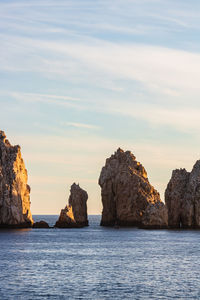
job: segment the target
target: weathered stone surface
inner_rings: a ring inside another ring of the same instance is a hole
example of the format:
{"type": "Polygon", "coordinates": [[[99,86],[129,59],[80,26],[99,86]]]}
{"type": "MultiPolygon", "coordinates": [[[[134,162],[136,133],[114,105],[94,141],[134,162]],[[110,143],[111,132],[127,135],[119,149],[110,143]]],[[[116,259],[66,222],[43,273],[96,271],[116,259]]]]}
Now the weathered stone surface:
{"type": "Polygon", "coordinates": [[[123,150],[119,148],[116,153],[106,160],[106,165],[102,169],[99,180],[99,185],[101,186],[101,190],[103,209],[101,223],[102,226],[111,226],[115,225],[130,226],[143,226],[148,227],[148,223],[152,227],[167,227],[166,212],[165,204],[159,205],[161,202],[159,193],[150,184],[148,180],[146,171],[142,165],[138,162],[136,160],[135,156],[129,151],[124,152],[123,150]]]}
{"type": "Polygon", "coordinates": [[[151,229],[161,229],[168,228],[168,211],[164,203],[162,202],[157,202],[154,204],[149,204],[146,209],[142,217],[142,223],[141,227],[151,229]]]}
{"type": "Polygon", "coordinates": [[[27,182],[28,177],[24,162],[22,158],[21,153],[20,146],[12,146],[6,138],[5,132],[0,131],[0,227],[31,227],[33,223],[30,208],[30,188],[27,182]]]}
{"type": "Polygon", "coordinates": [[[169,226],[172,228],[200,228],[200,159],[194,166],[191,172],[188,172],[184,169],[177,169],[172,172],[172,176],[168,184],[167,188],[165,192],[165,202],[168,208],[168,212],[169,226]]]}
{"type": "Polygon", "coordinates": [[[42,220],[38,222],[36,222],[33,224],[33,228],[50,228],[48,223],[42,220]]]}
{"type": "Polygon", "coordinates": [[[87,205],[87,203],[88,195],[86,191],[82,189],[78,185],[74,183],[71,187],[69,201],[69,205],[66,206],[65,209],[62,209],[58,220],[55,225],[55,227],[63,228],[67,228],[80,227],[88,226],[87,205]]]}

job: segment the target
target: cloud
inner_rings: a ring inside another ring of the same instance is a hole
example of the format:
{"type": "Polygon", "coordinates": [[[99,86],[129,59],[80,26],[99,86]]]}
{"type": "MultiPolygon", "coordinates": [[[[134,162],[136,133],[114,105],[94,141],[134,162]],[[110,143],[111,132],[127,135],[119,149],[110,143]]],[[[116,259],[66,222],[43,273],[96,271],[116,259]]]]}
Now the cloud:
{"type": "Polygon", "coordinates": [[[64,96],[49,94],[45,94],[31,93],[27,93],[11,92],[10,95],[11,96],[17,99],[21,99],[27,101],[27,99],[30,101],[34,101],[49,102],[47,101],[54,103],[54,100],[74,101],[80,101],[80,98],[76,98],[68,96],[64,96]]]}
{"type": "MultiPolygon", "coordinates": [[[[125,86],[117,81],[128,80],[142,84],[147,91],[166,96],[197,94],[200,90],[198,83],[200,60],[199,54],[185,51],[156,46],[160,41],[159,36],[163,34],[163,28],[171,25],[170,30],[179,30],[179,27],[184,28],[191,24],[194,16],[198,19],[198,14],[191,5],[179,5],[171,1],[116,1],[114,6],[112,1],[103,1],[99,2],[89,1],[73,1],[49,1],[47,5],[46,1],[21,1],[9,3],[3,3],[0,23],[1,31],[1,58],[0,69],[9,72],[35,73],[46,78],[62,80],[66,82],[81,83],[89,83],[94,86],[121,92],[125,86]],[[130,43],[130,38],[124,39],[125,34],[147,35],[154,46],[150,44],[149,39],[145,44],[145,39],[139,39],[140,44],[134,39],[135,43],[130,43]],[[118,33],[117,37],[113,35],[107,32],[118,33]],[[47,32],[56,33],[56,37],[47,32]],[[102,12],[104,12],[104,17],[102,20],[102,12]]],[[[173,47],[177,46],[173,42],[173,47]]]]}
{"type": "MultiPolygon", "coordinates": [[[[41,102],[45,104],[56,106],[62,106],[67,108],[104,113],[112,115],[118,115],[126,117],[127,116],[139,121],[146,122],[154,126],[162,125],[173,128],[181,132],[190,133],[194,135],[198,134],[200,129],[200,118],[199,120],[200,107],[194,103],[192,108],[191,103],[179,103],[179,99],[175,93],[173,100],[174,102],[174,97],[177,98],[177,103],[173,103],[173,105],[163,105],[163,103],[146,103],[142,101],[135,96],[132,101],[120,101],[115,99],[111,99],[108,101],[105,99],[87,99],[88,100],[67,96],[54,95],[31,93],[8,92],[6,93],[15,99],[26,103],[30,102],[34,103],[41,102]]],[[[63,129],[66,126],[79,129],[91,129],[95,130],[100,129],[100,126],[85,123],[75,122],[66,122],[62,121],[60,124],[62,128],[57,128],[57,130],[64,134],[63,129]]],[[[45,126],[36,122],[35,124],[39,129],[42,125],[42,129],[50,129],[51,125],[45,126]]],[[[52,129],[56,132],[56,128],[52,129]]]]}
{"type": "Polygon", "coordinates": [[[156,104],[140,103],[136,102],[132,103],[127,103],[124,105],[118,102],[111,108],[112,113],[117,113],[121,115],[133,117],[133,118],[138,120],[142,120],[156,126],[161,125],[166,125],[177,130],[181,132],[191,133],[195,135],[199,132],[200,128],[200,117],[199,119],[200,109],[199,107],[194,108],[189,105],[184,107],[163,107],[162,105],[156,104]]]}
{"type": "Polygon", "coordinates": [[[82,123],[72,122],[66,122],[68,123],[63,122],[62,124],[61,122],[61,125],[65,125],[77,128],[90,129],[97,129],[101,128],[98,126],[94,126],[96,125],[82,123]]]}
{"type": "MultiPolygon", "coordinates": [[[[83,108],[83,105],[80,104],[81,99],[79,98],[69,96],[65,96],[50,94],[27,93],[17,92],[11,92],[7,91],[7,96],[8,95],[13,98],[19,101],[26,102],[24,103],[30,102],[34,103],[37,102],[41,102],[49,105],[53,105],[67,107],[71,107],[79,109],[83,108]]],[[[6,95],[6,92],[4,92],[5,93],[6,95]]]]}
{"type": "MultiPolygon", "coordinates": [[[[104,41],[88,40],[87,44],[83,43],[62,42],[58,41],[56,42],[16,37],[11,37],[13,44],[17,46],[5,51],[2,56],[2,62],[1,69],[13,70],[17,70],[25,72],[35,72],[40,73],[47,77],[52,76],[60,76],[61,80],[72,81],[77,83],[86,82],[91,82],[92,84],[104,86],[108,89],[107,81],[113,83],[110,84],[119,88],[115,82],[118,80],[128,80],[142,84],[145,89],[161,95],[178,95],[182,96],[197,95],[200,91],[200,87],[198,81],[200,74],[200,54],[167,48],[140,44],[134,44],[126,43],[121,45],[104,41]],[[28,44],[33,54],[26,58],[27,48],[28,44]],[[18,51],[15,51],[17,47],[18,51]]],[[[120,87],[123,88],[123,82],[120,87]]]]}

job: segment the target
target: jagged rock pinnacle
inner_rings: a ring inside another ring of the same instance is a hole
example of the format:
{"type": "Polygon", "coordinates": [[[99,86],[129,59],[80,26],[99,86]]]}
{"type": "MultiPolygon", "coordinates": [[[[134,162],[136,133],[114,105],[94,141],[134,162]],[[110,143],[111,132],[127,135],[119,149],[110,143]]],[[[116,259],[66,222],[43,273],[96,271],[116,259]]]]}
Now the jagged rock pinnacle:
{"type": "Polygon", "coordinates": [[[55,227],[64,228],[75,227],[79,227],[88,226],[87,205],[87,203],[88,195],[86,191],[80,188],[79,184],[73,183],[70,190],[69,203],[64,209],[62,209],[58,220],[55,225],[55,227]]]}
{"type": "Polygon", "coordinates": [[[0,131],[0,227],[28,227],[32,226],[33,222],[30,210],[30,188],[27,182],[28,177],[24,162],[21,156],[21,151],[19,146],[12,146],[6,138],[5,132],[0,131]]]}
{"type": "Polygon", "coordinates": [[[147,177],[147,173],[144,167],[140,163],[136,161],[136,157],[129,151],[125,151],[119,148],[110,158],[106,159],[106,164],[102,169],[99,180],[99,184],[101,187],[101,192],[103,208],[101,225],[108,226],[112,226],[116,224],[127,226],[138,226],[167,227],[167,214],[165,206],[161,201],[159,193],[150,184],[147,177]],[[147,215],[146,210],[151,204],[151,210],[149,207],[147,215]]]}

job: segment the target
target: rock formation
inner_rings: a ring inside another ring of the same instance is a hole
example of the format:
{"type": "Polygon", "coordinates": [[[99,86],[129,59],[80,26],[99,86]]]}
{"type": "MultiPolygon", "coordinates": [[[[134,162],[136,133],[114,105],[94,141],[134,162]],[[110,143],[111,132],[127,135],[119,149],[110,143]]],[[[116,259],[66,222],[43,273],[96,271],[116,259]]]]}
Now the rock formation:
{"type": "Polygon", "coordinates": [[[63,228],[67,228],[80,227],[88,226],[87,207],[87,203],[88,196],[87,192],[82,189],[77,185],[74,183],[71,187],[70,191],[69,204],[63,209],[62,209],[58,220],[55,225],[55,227],[63,228]]]}
{"type": "Polygon", "coordinates": [[[166,207],[164,203],[157,201],[159,202],[153,203],[148,205],[142,217],[142,222],[141,227],[143,228],[152,229],[150,228],[155,229],[168,228],[168,212],[166,207]]]}
{"type": "Polygon", "coordinates": [[[116,153],[106,160],[106,165],[102,169],[99,180],[99,184],[101,187],[101,191],[103,208],[101,225],[106,226],[120,225],[125,226],[137,226],[157,228],[163,228],[167,227],[167,214],[165,205],[161,202],[159,193],[150,184],[148,180],[146,171],[142,165],[138,162],[136,160],[135,156],[129,151],[124,152],[123,150],[119,148],[116,153]]]}
{"type": "Polygon", "coordinates": [[[24,162],[21,156],[20,146],[12,146],[6,138],[5,132],[0,131],[0,227],[32,227],[33,222],[30,210],[30,188],[27,182],[28,177],[24,162]]]}
{"type": "Polygon", "coordinates": [[[38,222],[36,222],[33,224],[33,228],[50,228],[48,223],[42,220],[38,222]]]}
{"type": "Polygon", "coordinates": [[[174,228],[200,228],[200,160],[198,160],[194,166],[191,172],[187,172],[185,169],[177,169],[172,172],[172,176],[167,186],[165,193],[165,202],[168,208],[169,227],[174,228]]]}

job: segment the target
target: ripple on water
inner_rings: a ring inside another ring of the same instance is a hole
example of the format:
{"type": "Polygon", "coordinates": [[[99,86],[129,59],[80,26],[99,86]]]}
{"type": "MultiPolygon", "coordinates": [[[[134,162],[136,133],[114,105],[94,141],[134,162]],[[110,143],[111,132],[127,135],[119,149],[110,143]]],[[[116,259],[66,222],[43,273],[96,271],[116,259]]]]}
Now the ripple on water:
{"type": "MultiPolygon", "coordinates": [[[[0,231],[0,299],[123,299],[200,299],[199,263],[200,235],[199,231],[180,231],[125,229],[102,228],[98,225],[100,221],[100,216],[90,216],[90,226],[82,229],[43,229],[0,231]]],[[[35,220],[44,219],[52,225],[56,222],[57,216],[36,216],[35,220]]]]}

